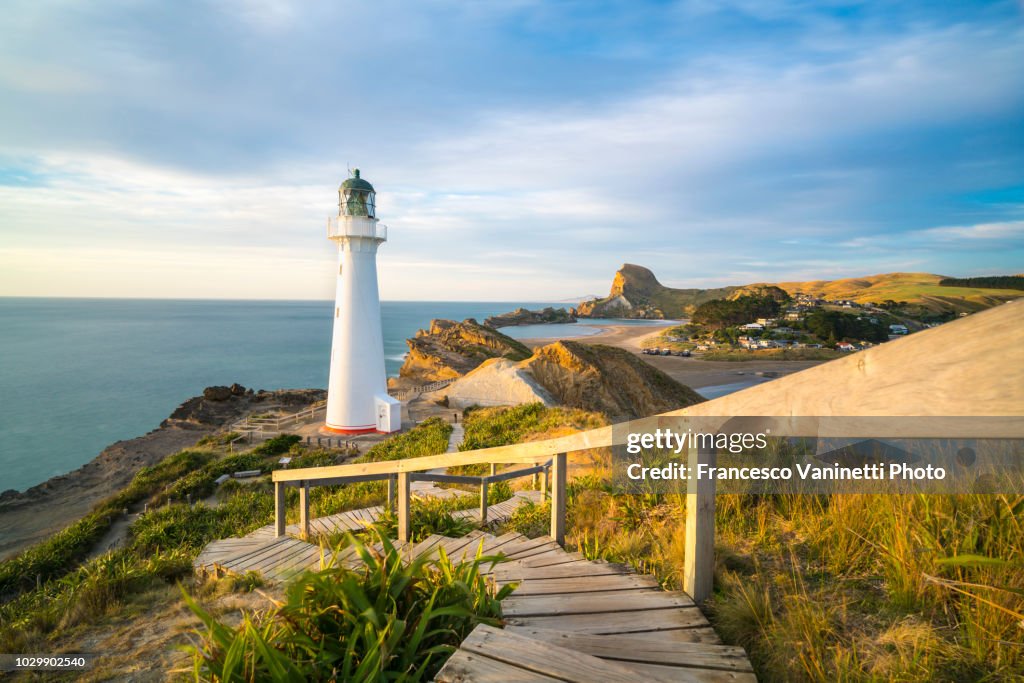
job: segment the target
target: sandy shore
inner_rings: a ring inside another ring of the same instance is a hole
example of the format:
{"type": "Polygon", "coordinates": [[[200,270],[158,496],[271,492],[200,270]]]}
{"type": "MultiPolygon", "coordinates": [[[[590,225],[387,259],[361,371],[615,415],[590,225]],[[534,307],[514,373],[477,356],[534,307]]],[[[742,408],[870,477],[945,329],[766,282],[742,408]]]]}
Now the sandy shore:
{"type": "MultiPolygon", "coordinates": [[[[778,361],[764,360],[742,361],[705,361],[695,357],[657,356],[641,354],[642,342],[645,338],[658,335],[664,329],[645,326],[608,324],[598,335],[572,338],[572,340],[586,343],[605,344],[622,348],[637,354],[641,359],[664,372],[679,382],[694,389],[732,384],[762,377],[764,372],[774,376],[788,375],[817,365],[824,361],[778,361]]],[[[532,348],[555,342],[558,338],[538,338],[520,340],[532,348]]]]}

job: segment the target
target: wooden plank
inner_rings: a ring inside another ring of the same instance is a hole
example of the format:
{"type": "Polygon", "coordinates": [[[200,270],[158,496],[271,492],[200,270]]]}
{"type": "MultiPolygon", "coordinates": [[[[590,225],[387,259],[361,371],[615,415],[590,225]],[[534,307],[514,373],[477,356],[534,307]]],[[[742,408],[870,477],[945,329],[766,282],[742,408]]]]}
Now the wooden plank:
{"type": "Polygon", "coordinates": [[[411,558],[416,558],[428,552],[446,538],[444,536],[437,534],[432,534],[411,548],[409,555],[411,558]]]}
{"type": "Polygon", "coordinates": [[[610,576],[592,576],[580,579],[557,579],[553,580],[535,579],[522,582],[513,594],[515,596],[621,591],[628,592],[641,590],[660,590],[659,584],[653,577],[647,576],[623,575],[614,575],[610,576]]]}
{"type": "Polygon", "coordinates": [[[639,662],[679,667],[752,673],[753,669],[743,648],[734,646],[716,645],[705,643],[683,643],[616,635],[596,635],[509,626],[505,629],[561,647],[577,650],[597,657],[629,662],[639,662]]]}
{"type": "Polygon", "coordinates": [[[459,649],[447,661],[434,680],[440,683],[535,683],[547,681],[558,681],[558,679],[543,676],[522,668],[459,649]]]}
{"type": "Polygon", "coordinates": [[[627,662],[626,664],[635,670],[642,677],[637,680],[646,680],[650,678],[660,678],[670,680],[684,680],[699,681],[703,683],[757,683],[757,676],[751,672],[731,672],[706,669],[684,668],[640,662],[627,662]]]}
{"type": "Polygon", "coordinates": [[[615,593],[608,594],[595,593],[564,595],[524,596],[518,597],[513,594],[502,603],[502,611],[504,616],[549,616],[579,614],[610,614],[609,618],[614,619],[616,613],[624,611],[675,609],[697,609],[690,597],[683,594],[673,594],[662,591],[637,593],[633,592],[623,595],[615,593]]]}
{"type": "Polygon", "coordinates": [[[535,568],[540,567],[585,562],[590,562],[579,553],[568,553],[559,549],[550,551],[546,553],[535,555],[519,560],[524,567],[528,567],[535,568]]]}
{"type": "Polygon", "coordinates": [[[518,566],[514,563],[505,563],[497,566],[494,573],[499,580],[512,581],[522,581],[536,579],[571,579],[595,576],[620,576],[630,574],[625,568],[619,565],[592,563],[581,566],[575,564],[563,566],[556,566],[536,568],[530,568],[518,566]]]}
{"type": "MultiPolygon", "coordinates": [[[[513,632],[482,625],[475,628],[460,646],[460,650],[483,656],[531,671],[542,676],[572,683],[589,683],[596,681],[635,683],[639,677],[635,670],[625,665],[531,639],[513,632]]],[[[660,676],[646,677],[646,680],[667,681],[670,680],[660,676]]]]}
{"type": "Polygon", "coordinates": [[[665,609],[622,611],[616,613],[576,614],[553,616],[511,617],[507,621],[516,625],[566,631],[574,631],[597,634],[622,634],[647,631],[660,631],[710,626],[698,609],[693,608],[683,609],[665,609]]]}
{"type": "Polygon", "coordinates": [[[298,540],[289,538],[287,543],[279,543],[268,547],[262,551],[254,553],[224,565],[227,568],[242,572],[250,570],[257,570],[266,563],[278,558],[287,557],[302,551],[308,544],[298,540]]]}
{"type": "Polygon", "coordinates": [[[277,547],[285,547],[295,540],[291,537],[286,536],[266,542],[255,544],[249,551],[240,551],[235,559],[242,560],[254,555],[262,553],[269,549],[277,547]]]}

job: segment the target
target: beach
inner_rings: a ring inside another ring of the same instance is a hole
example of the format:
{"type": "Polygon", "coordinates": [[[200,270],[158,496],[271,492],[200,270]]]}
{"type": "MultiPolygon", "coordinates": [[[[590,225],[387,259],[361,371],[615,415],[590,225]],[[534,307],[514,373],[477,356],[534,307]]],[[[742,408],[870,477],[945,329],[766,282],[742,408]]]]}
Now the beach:
{"type": "MultiPolygon", "coordinates": [[[[663,327],[629,324],[616,324],[611,320],[598,334],[571,339],[590,344],[604,344],[625,349],[635,354],[649,364],[664,372],[677,381],[698,391],[708,397],[712,397],[764,382],[818,365],[824,361],[794,361],[762,360],[740,361],[705,361],[695,357],[661,356],[641,354],[642,343],[645,338],[657,336],[663,327]]],[[[520,339],[531,348],[552,343],[560,339],[551,337],[520,339]]]]}

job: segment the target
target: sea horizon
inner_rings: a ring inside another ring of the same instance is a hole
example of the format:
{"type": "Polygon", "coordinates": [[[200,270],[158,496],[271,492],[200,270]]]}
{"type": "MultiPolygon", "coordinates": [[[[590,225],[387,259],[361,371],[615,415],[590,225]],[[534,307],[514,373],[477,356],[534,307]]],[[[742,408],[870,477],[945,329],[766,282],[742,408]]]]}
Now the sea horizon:
{"type": "MultiPolygon", "coordinates": [[[[134,438],[154,429],[179,405],[208,386],[238,383],[254,389],[326,388],[332,328],[331,300],[176,299],[81,297],[18,297],[0,297],[0,389],[7,400],[0,414],[0,467],[4,472],[0,490],[24,490],[82,466],[116,441],[134,438]]],[[[390,301],[381,302],[387,376],[397,375],[407,349],[405,340],[437,318],[484,318],[523,306],[531,309],[560,303],[520,301],[390,301]]],[[[546,326],[542,330],[561,337],[581,337],[598,332],[608,321],[546,326]]],[[[510,336],[530,338],[537,327],[502,328],[510,336]]]]}

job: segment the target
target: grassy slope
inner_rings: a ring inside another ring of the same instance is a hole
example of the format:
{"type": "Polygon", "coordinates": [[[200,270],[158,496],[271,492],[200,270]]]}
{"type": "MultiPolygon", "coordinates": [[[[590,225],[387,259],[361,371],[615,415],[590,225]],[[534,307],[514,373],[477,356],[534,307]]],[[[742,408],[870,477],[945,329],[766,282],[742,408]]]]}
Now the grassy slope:
{"type": "MultiPolygon", "coordinates": [[[[273,520],[273,498],[269,482],[261,478],[243,485],[233,481],[220,487],[217,506],[173,504],[161,507],[170,497],[179,502],[188,491],[197,499],[208,493],[207,486],[221,472],[261,468],[268,473],[276,464],[276,450],[266,443],[246,454],[228,454],[222,445],[210,444],[206,451],[187,450],[170,456],[156,466],[142,470],[129,487],[67,530],[0,565],[6,601],[0,604],[0,652],[106,651],[87,645],[109,639],[110,654],[99,662],[100,671],[147,670],[163,659],[168,642],[181,642],[181,630],[159,634],[159,643],[148,649],[116,634],[150,631],[150,614],[183,614],[180,591],[172,585],[179,580],[191,588],[204,589],[192,577],[192,560],[207,542],[219,538],[242,535],[273,520]],[[108,527],[107,518],[129,502],[150,501],[151,512],[133,523],[124,548],[84,561],[98,537],[93,519],[100,516],[108,527]],[[35,575],[42,574],[41,586],[35,588],[35,575]]],[[[435,418],[373,447],[362,460],[391,460],[438,454],[446,449],[451,426],[435,418]]],[[[311,500],[316,514],[327,514],[379,502],[385,495],[380,481],[340,487],[314,487],[311,500]]],[[[292,461],[296,467],[333,464],[333,453],[304,451],[292,461]]],[[[295,515],[297,494],[289,490],[290,510],[295,515]]],[[[291,440],[281,439],[286,450],[291,440]]],[[[182,623],[193,625],[191,617],[182,623]]]]}
{"type": "Polygon", "coordinates": [[[1020,290],[961,287],[945,287],[938,284],[946,276],[926,273],[891,273],[835,280],[797,281],[773,283],[756,283],[740,287],[726,287],[714,289],[680,289],[665,287],[645,268],[626,264],[616,275],[611,294],[625,289],[627,297],[651,304],[665,312],[667,317],[676,317],[692,311],[695,306],[714,299],[727,298],[738,290],[769,285],[780,287],[792,295],[801,292],[829,299],[847,299],[859,302],[903,301],[920,304],[936,312],[951,310],[958,312],[972,312],[991,307],[1024,295],[1020,290]]]}
{"type": "Polygon", "coordinates": [[[957,311],[974,311],[993,306],[1006,301],[1024,296],[1021,291],[1006,289],[994,289],[959,287],[945,287],[938,284],[944,276],[926,273],[891,273],[829,281],[783,282],[775,284],[791,293],[801,292],[829,299],[848,299],[858,302],[882,302],[889,300],[920,303],[934,310],[953,308],[957,311]]]}

